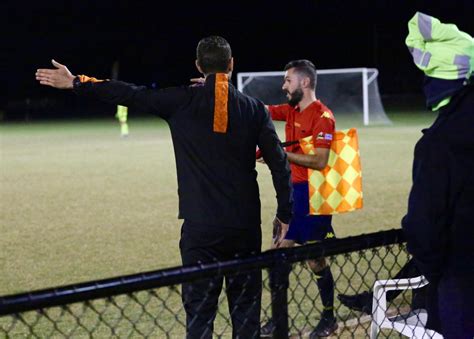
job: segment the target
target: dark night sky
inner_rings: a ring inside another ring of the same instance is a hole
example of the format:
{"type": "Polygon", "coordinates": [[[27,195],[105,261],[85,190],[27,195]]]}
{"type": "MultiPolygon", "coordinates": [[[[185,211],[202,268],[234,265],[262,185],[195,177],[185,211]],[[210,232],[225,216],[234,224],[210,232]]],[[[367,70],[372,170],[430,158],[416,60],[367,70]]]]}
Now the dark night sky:
{"type": "Polygon", "coordinates": [[[353,1],[332,0],[322,1],[231,1],[169,2],[159,1],[111,1],[107,0],[45,1],[7,1],[0,5],[2,16],[0,67],[2,80],[0,86],[0,110],[9,103],[29,97],[33,99],[55,95],[53,90],[41,87],[34,82],[35,68],[48,66],[51,57],[67,65],[72,72],[106,78],[110,77],[112,62],[120,60],[120,80],[149,85],[168,86],[186,83],[189,78],[198,75],[194,68],[195,48],[199,39],[210,34],[223,35],[231,44],[235,60],[235,72],[281,70],[288,60],[300,58],[311,59],[318,68],[375,67],[380,70],[379,83],[382,94],[411,93],[420,91],[421,73],[414,66],[404,43],[407,32],[407,23],[417,10],[437,17],[444,22],[452,22],[469,34],[474,35],[474,0],[430,1],[403,0],[353,1]]]}

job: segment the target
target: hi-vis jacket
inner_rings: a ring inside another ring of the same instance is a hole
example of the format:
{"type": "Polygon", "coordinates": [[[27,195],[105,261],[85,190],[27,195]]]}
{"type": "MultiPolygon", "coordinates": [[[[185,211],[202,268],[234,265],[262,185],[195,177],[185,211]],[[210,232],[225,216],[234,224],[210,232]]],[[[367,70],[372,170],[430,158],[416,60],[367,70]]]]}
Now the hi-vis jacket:
{"type": "Polygon", "coordinates": [[[448,104],[451,97],[453,95],[469,82],[470,77],[473,75],[474,65],[474,39],[468,34],[459,30],[456,25],[441,23],[438,19],[422,13],[417,12],[408,24],[408,28],[409,32],[405,42],[410,52],[417,67],[423,71],[426,76],[424,89],[427,99],[427,103],[433,110],[437,110],[441,107],[448,104]]]}
{"type": "Polygon", "coordinates": [[[171,131],[176,161],[179,199],[179,218],[207,225],[237,228],[253,228],[260,225],[260,203],[255,160],[255,150],[257,145],[262,150],[263,156],[271,171],[278,201],[277,217],[284,223],[289,223],[292,207],[290,172],[288,162],[268,113],[263,103],[238,92],[228,79],[227,75],[219,73],[207,77],[204,85],[198,86],[180,87],[157,90],[113,80],[102,81],[84,76],[77,77],[74,81],[74,91],[78,94],[97,98],[115,105],[119,104],[157,115],[167,122],[171,131]]]}
{"type": "Polygon", "coordinates": [[[415,63],[417,67],[424,71],[426,75],[441,79],[452,80],[471,77],[474,67],[474,39],[468,34],[459,30],[456,25],[440,23],[440,20],[425,14],[417,12],[408,24],[409,33],[406,39],[406,43],[413,57],[415,63]]]}

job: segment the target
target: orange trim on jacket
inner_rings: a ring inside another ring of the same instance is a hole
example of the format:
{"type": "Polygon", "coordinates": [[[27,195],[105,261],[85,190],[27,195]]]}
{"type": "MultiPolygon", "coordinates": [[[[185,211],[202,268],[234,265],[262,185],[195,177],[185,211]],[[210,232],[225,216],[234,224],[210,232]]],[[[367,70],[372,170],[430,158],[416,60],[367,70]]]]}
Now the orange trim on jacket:
{"type": "Polygon", "coordinates": [[[93,82],[93,83],[98,82],[102,82],[105,80],[100,80],[98,79],[93,77],[89,77],[85,75],[78,75],[78,77],[81,83],[89,82],[93,82]]]}
{"type": "Polygon", "coordinates": [[[215,80],[215,99],[214,116],[213,131],[219,133],[226,133],[228,124],[228,75],[223,73],[217,73],[215,80]]]}

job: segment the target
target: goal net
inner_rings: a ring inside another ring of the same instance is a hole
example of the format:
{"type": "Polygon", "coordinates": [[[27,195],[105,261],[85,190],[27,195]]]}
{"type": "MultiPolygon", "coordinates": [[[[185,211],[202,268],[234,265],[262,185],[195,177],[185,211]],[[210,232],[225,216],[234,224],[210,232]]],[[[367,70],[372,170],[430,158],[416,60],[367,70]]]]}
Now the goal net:
{"type": "MultiPolygon", "coordinates": [[[[317,86],[316,88],[317,98],[332,110],[336,117],[341,117],[354,118],[366,125],[381,124],[390,124],[391,122],[384,110],[381,100],[377,82],[378,70],[373,68],[349,68],[347,69],[332,69],[318,70],[317,86]]],[[[282,89],[283,79],[285,72],[277,71],[279,72],[246,72],[237,74],[238,88],[241,92],[261,100],[266,104],[279,104],[288,102],[286,96],[282,89]]]]}

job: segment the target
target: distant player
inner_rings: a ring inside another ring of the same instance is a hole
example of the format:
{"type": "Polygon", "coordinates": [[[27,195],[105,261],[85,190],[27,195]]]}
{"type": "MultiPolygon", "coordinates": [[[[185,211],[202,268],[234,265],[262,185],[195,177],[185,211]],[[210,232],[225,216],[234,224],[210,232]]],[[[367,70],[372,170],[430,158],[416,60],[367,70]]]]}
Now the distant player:
{"type": "Polygon", "coordinates": [[[127,137],[129,133],[129,130],[127,121],[128,111],[128,107],[120,105],[117,105],[117,112],[115,116],[117,118],[120,123],[121,131],[121,137],[127,137]]]}

